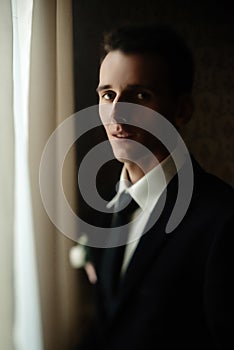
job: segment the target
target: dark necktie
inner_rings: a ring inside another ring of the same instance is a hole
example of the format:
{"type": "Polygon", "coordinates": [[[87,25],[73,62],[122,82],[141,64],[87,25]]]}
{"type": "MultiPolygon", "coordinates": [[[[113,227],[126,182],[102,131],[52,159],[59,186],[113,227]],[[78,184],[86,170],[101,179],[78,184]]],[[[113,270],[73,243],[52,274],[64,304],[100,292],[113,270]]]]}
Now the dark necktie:
{"type": "Polygon", "coordinates": [[[105,293],[106,299],[107,309],[112,309],[113,304],[118,292],[118,289],[120,281],[120,275],[126,244],[128,240],[129,229],[129,225],[125,226],[127,227],[122,226],[129,223],[134,212],[139,206],[132,198],[129,193],[123,192],[119,199],[117,208],[115,208],[117,211],[113,213],[111,223],[111,228],[120,227],[115,234],[114,242],[110,242],[110,245],[116,245],[116,247],[108,248],[105,249],[105,253],[103,257],[103,270],[105,283],[105,293]],[[122,244],[118,246],[118,244],[122,244]]]}
{"type": "Polygon", "coordinates": [[[118,211],[114,212],[112,218],[111,227],[120,227],[117,231],[116,237],[120,245],[116,247],[112,248],[113,260],[113,266],[112,273],[113,271],[112,280],[112,285],[114,294],[117,290],[120,278],[121,269],[123,261],[126,245],[128,241],[129,231],[129,225],[126,227],[122,226],[130,223],[132,216],[134,212],[138,207],[137,203],[134,200],[129,193],[124,192],[120,195],[119,204],[117,208],[118,211]]]}

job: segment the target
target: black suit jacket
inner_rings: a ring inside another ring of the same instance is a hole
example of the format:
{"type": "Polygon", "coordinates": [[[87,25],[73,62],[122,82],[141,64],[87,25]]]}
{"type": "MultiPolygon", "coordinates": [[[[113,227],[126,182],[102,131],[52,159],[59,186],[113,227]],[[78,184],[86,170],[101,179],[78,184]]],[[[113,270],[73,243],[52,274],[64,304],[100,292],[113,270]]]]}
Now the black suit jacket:
{"type": "MultiPolygon", "coordinates": [[[[88,336],[84,349],[121,350],[135,350],[148,349],[167,350],[175,348],[182,350],[204,349],[208,350],[223,349],[234,349],[234,246],[233,223],[233,191],[231,187],[212,175],[205,173],[194,161],[194,187],[192,199],[188,210],[183,220],[173,232],[166,234],[165,228],[174,205],[177,193],[177,176],[172,180],[168,187],[165,207],[158,221],[141,239],[133,256],[120,286],[118,295],[115,301],[112,314],[107,317],[105,309],[105,281],[106,275],[101,264],[103,249],[92,249],[92,254],[98,277],[98,283],[94,286],[97,305],[97,317],[91,332],[88,336]]],[[[151,216],[152,221],[157,210],[157,206],[151,216]]]]}

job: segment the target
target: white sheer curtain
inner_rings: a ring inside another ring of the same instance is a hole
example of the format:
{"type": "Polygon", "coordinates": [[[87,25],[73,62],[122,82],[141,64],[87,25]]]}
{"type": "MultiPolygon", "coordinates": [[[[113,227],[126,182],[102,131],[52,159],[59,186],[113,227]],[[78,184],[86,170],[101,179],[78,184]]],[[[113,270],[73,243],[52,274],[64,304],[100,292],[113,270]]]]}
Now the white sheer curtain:
{"type": "Polygon", "coordinates": [[[23,350],[32,348],[33,343],[33,350],[43,350],[39,295],[37,270],[35,252],[34,227],[32,212],[31,199],[30,176],[28,158],[29,91],[30,58],[31,46],[31,33],[33,4],[33,0],[12,0],[13,30],[13,81],[14,103],[14,120],[15,142],[15,169],[14,224],[14,292],[14,345],[16,350],[23,350]]]}
{"type": "MultiPolygon", "coordinates": [[[[77,272],[69,265],[69,252],[74,243],[59,233],[50,221],[43,207],[40,195],[38,177],[41,154],[50,135],[59,123],[74,112],[73,75],[72,0],[0,0],[0,168],[0,326],[0,350],[70,350],[81,332],[82,308],[79,301],[79,286],[77,282],[77,272]]],[[[70,202],[76,205],[75,181],[76,177],[75,166],[75,152],[70,152],[64,174],[64,182],[70,202]]]]}

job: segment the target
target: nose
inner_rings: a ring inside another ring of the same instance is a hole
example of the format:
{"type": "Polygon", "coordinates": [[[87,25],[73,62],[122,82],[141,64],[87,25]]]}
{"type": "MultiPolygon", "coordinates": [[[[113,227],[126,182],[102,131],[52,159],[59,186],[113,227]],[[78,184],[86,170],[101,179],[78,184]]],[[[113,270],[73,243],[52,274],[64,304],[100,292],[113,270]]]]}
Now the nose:
{"type": "Polygon", "coordinates": [[[110,116],[112,124],[113,123],[122,124],[122,123],[126,123],[128,119],[127,116],[127,105],[122,101],[119,99],[118,99],[113,102],[110,116]]]}
{"type": "Polygon", "coordinates": [[[124,103],[114,101],[111,103],[107,103],[99,104],[99,114],[104,125],[107,124],[122,124],[126,123],[128,118],[126,117],[127,113],[126,104],[124,103]]]}

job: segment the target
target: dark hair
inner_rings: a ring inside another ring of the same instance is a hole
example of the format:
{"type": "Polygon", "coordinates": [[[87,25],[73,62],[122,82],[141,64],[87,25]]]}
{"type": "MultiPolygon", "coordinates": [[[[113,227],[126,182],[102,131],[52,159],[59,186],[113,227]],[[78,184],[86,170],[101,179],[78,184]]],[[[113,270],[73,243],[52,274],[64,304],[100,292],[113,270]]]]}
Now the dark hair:
{"type": "Polygon", "coordinates": [[[101,61],[110,51],[119,50],[126,54],[130,53],[151,54],[161,57],[163,61],[167,64],[171,81],[173,93],[177,94],[190,93],[192,90],[194,78],[194,62],[192,52],[182,37],[171,28],[167,26],[159,25],[143,25],[139,26],[131,25],[123,26],[104,34],[104,40],[102,44],[101,61]]]}

